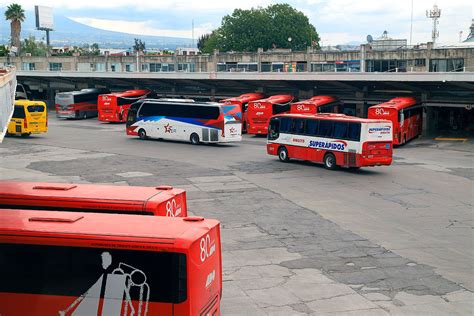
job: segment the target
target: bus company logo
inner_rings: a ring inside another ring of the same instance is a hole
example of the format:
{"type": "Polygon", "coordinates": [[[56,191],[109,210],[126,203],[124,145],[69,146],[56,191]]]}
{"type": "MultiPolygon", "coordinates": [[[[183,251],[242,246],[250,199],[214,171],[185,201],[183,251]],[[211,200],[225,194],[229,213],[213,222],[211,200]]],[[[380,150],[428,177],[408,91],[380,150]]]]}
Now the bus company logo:
{"type": "Polygon", "coordinates": [[[266,106],[260,103],[254,103],[253,105],[254,109],[266,109],[266,106]]]}
{"type": "Polygon", "coordinates": [[[229,131],[231,135],[235,135],[237,133],[237,129],[235,127],[231,127],[229,130],[229,131]]]}
{"type": "Polygon", "coordinates": [[[214,241],[211,241],[209,234],[206,234],[206,236],[200,239],[200,256],[201,262],[203,262],[208,258],[213,255],[213,254],[216,250],[216,246],[214,241]]]}
{"type": "Polygon", "coordinates": [[[214,270],[207,276],[206,280],[206,284],[205,287],[207,289],[212,284],[215,279],[215,270],[214,270]]]}
{"type": "Polygon", "coordinates": [[[178,206],[176,201],[174,198],[170,201],[167,201],[166,206],[166,216],[169,217],[176,217],[180,215],[182,210],[181,207],[182,206],[178,206]]]}
{"type": "Polygon", "coordinates": [[[102,98],[103,101],[110,101],[110,97],[106,96],[108,95],[103,95],[102,98]]]}
{"type": "Polygon", "coordinates": [[[176,133],[176,129],[173,129],[173,125],[172,127],[168,122],[168,124],[164,126],[165,132],[166,133],[176,133]]]}
{"type": "Polygon", "coordinates": [[[340,151],[344,150],[347,146],[347,142],[343,141],[335,141],[331,142],[327,141],[310,141],[309,146],[309,147],[314,148],[328,149],[335,150],[340,150],[340,151]]]}
{"type": "Polygon", "coordinates": [[[382,127],[372,127],[368,129],[369,134],[377,133],[384,134],[390,134],[391,130],[391,126],[384,126],[382,127]]]}
{"type": "Polygon", "coordinates": [[[259,116],[264,114],[264,112],[256,112],[256,115],[259,116]]]}
{"type": "Polygon", "coordinates": [[[390,113],[391,112],[384,110],[386,109],[380,108],[376,108],[375,110],[375,114],[378,115],[389,115],[390,113]]]}
{"type": "Polygon", "coordinates": [[[296,109],[298,110],[296,111],[309,111],[310,109],[310,108],[304,105],[297,105],[296,109]]]}

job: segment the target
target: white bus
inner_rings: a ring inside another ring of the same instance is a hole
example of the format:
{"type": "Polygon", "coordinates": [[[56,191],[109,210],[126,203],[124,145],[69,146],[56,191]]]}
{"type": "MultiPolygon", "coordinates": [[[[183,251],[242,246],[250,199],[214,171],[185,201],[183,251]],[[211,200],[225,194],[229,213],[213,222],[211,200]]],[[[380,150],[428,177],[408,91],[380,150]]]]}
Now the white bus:
{"type": "Polygon", "coordinates": [[[183,141],[188,141],[193,144],[206,143],[235,142],[242,140],[241,132],[240,109],[234,105],[225,105],[217,103],[205,103],[193,102],[189,100],[165,99],[145,99],[132,104],[128,113],[126,126],[127,135],[139,136],[142,139],[152,138],[159,139],[165,139],[183,141]]]}

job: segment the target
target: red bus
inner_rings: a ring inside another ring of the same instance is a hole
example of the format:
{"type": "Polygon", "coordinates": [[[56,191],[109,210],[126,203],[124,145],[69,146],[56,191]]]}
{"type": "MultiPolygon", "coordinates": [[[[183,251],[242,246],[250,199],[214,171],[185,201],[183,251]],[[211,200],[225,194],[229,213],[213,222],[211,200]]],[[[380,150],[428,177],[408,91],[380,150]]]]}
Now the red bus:
{"type": "Polygon", "coordinates": [[[249,102],[247,112],[247,133],[252,134],[259,134],[266,135],[268,131],[268,124],[270,119],[272,115],[289,112],[290,110],[290,104],[294,99],[293,95],[286,94],[284,95],[275,95],[268,98],[249,102]]]}
{"type": "Polygon", "coordinates": [[[379,119],[385,119],[390,120],[393,124],[393,145],[401,145],[418,136],[422,133],[422,112],[423,114],[422,106],[414,97],[398,97],[388,101],[388,102],[369,107],[368,112],[368,118],[379,119]]]}
{"type": "Polygon", "coordinates": [[[142,215],[151,215],[175,217],[187,217],[186,191],[169,186],[148,187],[136,186],[118,186],[110,185],[53,183],[0,181],[0,208],[13,208],[70,211],[80,212],[86,211],[104,213],[112,213],[142,215]]]}
{"type": "Polygon", "coordinates": [[[0,215],[0,315],[5,316],[33,315],[37,316],[110,315],[130,316],[161,315],[219,315],[222,290],[222,265],[219,221],[196,217],[174,218],[109,214],[57,212],[24,210],[3,210],[0,215]]]}
{"type": "Polygon", "coordinates": [[[246,117],[246,113],[248,105],[249,102],[262,99],[264,98],[264,94],[260,93],[246,93],[248,94],[243,94],[237,97],[221,100],[220,102],[226,105],[238,105],[241,111],[242,115],[242,131],[246,133],[246,124],[247,120],[246,117]]]}
{"type": "Polygon", "coordinates": [[[154,93],[150,90],[130,90],[123,92],[118,92],[107,94],[103,94],[98,97],[98,117],[99,121],[110,122],[126,122],[127,115],[131,104],[141,99],[144,99],[151,96],[154,93]]]}
{"type": "Polygon", "coordinates": [[[319,113],[338,113],[339,109],[340,101],[336,98],[332,96],[320,95],[322,96],[313,96],[311,99],[305,100],[291,104],[290,113],[310,113],[314,114],[319,113]]]}
{"type": "Polygon", "coordinates": [[[385,120],[364,119],[340,114],[331,114],[283,114],[272,117],[270,121],[268,136],[267,153],[271,155],[277,155],[281,161],[286,162],[291,158],[313,161],[319,163],[323,163],[327,169],[334,169],[338,166],[357,168],[367,166],[390,165],[392,161],[392,122],[385,120]]]}
{"type": "Polygon", "coordinates": [[[91,117],[95,117],[98,115],[97,104],[99,95],[109,93],[111,92],[107,89],[101,88],[94,88],[92,89],[83,89],[79,91],[74,91],[58,93],[55,95],[56,112],[58,118],[71,118],[80,119],[78,118],[86,119],[91,117]]]}

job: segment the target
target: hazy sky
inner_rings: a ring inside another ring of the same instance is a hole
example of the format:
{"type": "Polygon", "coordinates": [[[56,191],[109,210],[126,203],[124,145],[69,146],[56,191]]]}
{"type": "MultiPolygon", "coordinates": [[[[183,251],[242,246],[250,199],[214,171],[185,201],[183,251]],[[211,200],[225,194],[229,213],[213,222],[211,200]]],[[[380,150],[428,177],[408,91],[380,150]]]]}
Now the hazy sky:
{"type": "MultiPolygon", "coordinates": [[[[191,25],[194,18],[194,33],[196,37],[219,26],[223,16],[230,13],[236,8],[247,8],[277,3],[282,1],[254,0],[233,1],[223,0],[203,0],[199,1],[183,0],[174,1],[160,0],[155,1],[135,0],[75,0],[62,1],[54,0],[15,0],[27,10],[33,10],[35,4],[54,7],[54,14],[64,15],[84,24],[108,30],[147,35],[155,35],[185,37],[191,38],[191,25]]],[[[365,41],[366,35],[370,34],[375,38],[379,37],[386,29],[392,38],[409,38],[412,0],[292,0],[286,2],[304,12],[318,31],[322,39],[322,45],[347,43],[353,41],[365,41]]],[[[467,37],[474,12],[474,0],[413,0],[413,44],[430,41],[432,24],[424,12],[436,3],[443,10],[439,24],[440,35],[439,43],[458,43],[459,32],[463,31],[463,38],[467,37]]],[[[3,8],[14,1],[0,0],[0,4],[3,8]]]]}

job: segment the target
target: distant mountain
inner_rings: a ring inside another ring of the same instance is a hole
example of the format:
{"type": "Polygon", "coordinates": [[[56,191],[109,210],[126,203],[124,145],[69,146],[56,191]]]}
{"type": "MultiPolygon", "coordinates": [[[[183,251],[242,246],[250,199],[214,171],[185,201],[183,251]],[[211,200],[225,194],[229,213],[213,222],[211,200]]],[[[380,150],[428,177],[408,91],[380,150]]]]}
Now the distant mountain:
{"type": "MultiPolygon", "coordinates": [[[[134,42],[134,38],[139,38],[146,43],[146,48],[171,49],[178,47],[188,47],[192,45],[192,39],[161,36],[136,35],[124,33],[103,30],[85,25],[74,21],[64,16],[59,15],[55,15],[54,18],[55,31],[50,33],[51,46],[76,45],[98,43],[101,48],[121,48],[125,49],[133,47],[134,42]]],[[[34,12],[30,11],[26,11],[26,20],[22,24],[22,38],[28,37],[31,34],[40,39],[45,37],[45,32],[36,30],[34,12]]],[[[10,35],[10,23],[3,18],[0,18],[0,43],[7,43],[10,35]]],[[[4,9],[0,9],[0,16],[4,17],[4,9]]]]}

